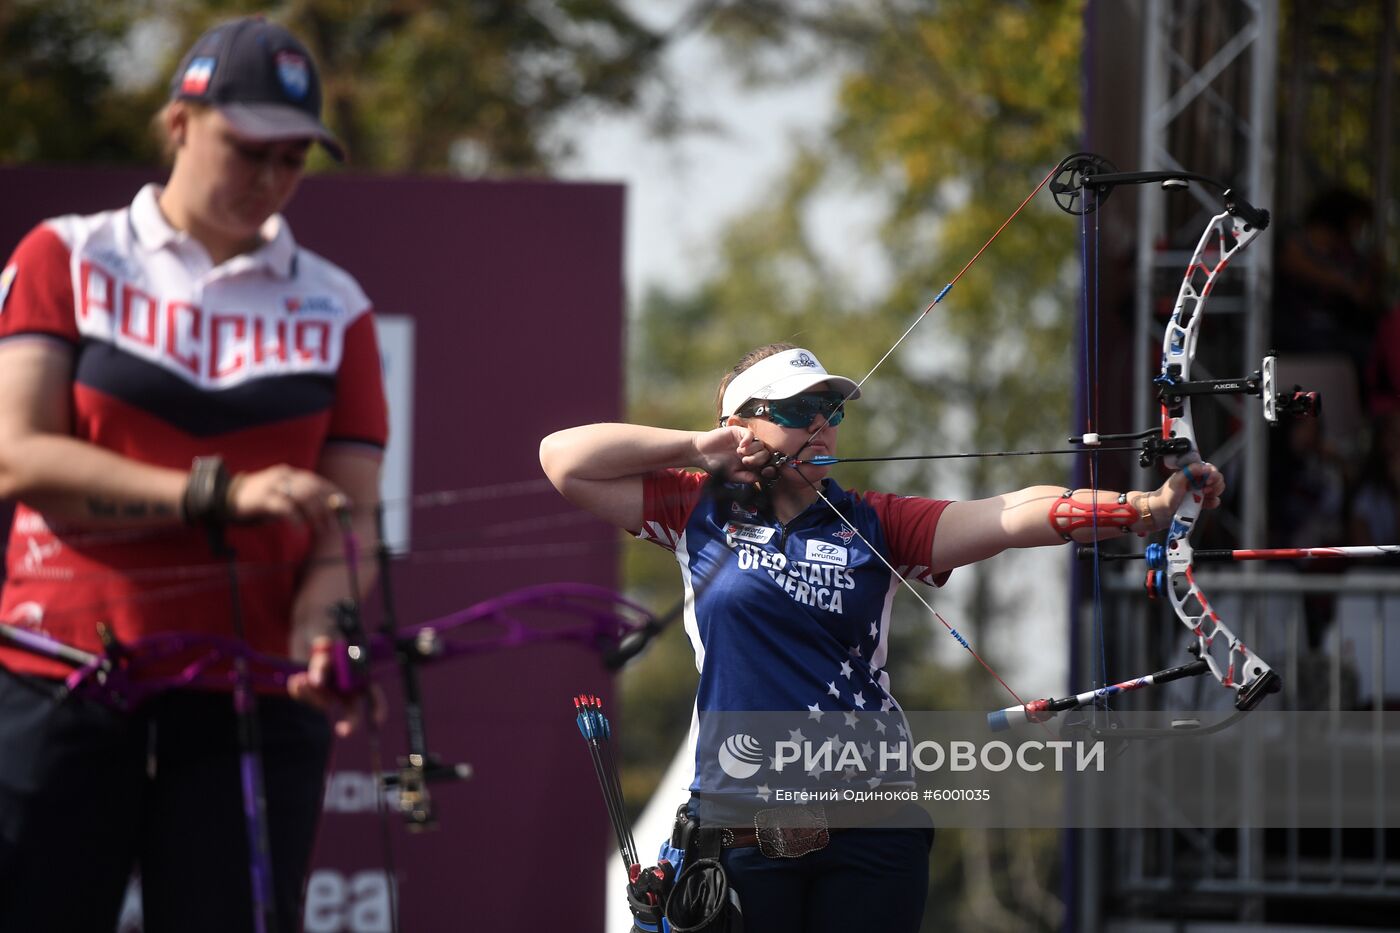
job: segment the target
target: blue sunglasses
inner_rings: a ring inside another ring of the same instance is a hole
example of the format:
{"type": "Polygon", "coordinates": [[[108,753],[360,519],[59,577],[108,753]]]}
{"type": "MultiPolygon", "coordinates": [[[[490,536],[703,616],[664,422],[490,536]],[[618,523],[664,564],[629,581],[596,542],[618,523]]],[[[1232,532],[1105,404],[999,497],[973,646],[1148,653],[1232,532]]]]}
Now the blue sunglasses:
{"type": "Polygon", "coordinates": [[[785,399],[762,400],[740,409],[738,413],[741,417],[760,417],[786,428],[808,428],[816,417],[821,415],[829,426],[837,426],[844,420],[846,397],[839,390],[804,393],[785,399]]]}

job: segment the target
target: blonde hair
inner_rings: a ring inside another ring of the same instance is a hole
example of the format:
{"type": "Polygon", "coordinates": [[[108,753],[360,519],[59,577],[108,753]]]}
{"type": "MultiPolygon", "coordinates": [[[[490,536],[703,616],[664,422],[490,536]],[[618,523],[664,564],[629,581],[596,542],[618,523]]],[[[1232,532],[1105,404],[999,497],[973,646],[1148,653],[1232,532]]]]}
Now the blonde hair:
{"type": "Polygon", "coordinates": [[[724,423],[723,400],[726,390],[734,378],[764,359],[789,350],[796,349],[796,345],[784,342],[777,342],[761,346],[746,353],[730,371],[726,373],[719,384],[715,399],[716,414],[720,424],[724,423]]]}

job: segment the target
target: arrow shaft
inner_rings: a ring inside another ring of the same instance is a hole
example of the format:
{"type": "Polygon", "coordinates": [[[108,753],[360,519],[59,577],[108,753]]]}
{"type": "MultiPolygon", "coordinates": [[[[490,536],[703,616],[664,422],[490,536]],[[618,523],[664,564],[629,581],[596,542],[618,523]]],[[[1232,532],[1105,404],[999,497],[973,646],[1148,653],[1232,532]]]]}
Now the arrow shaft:
{"type": "Polygon", "coordinates": [[[1113,447],[1097,447],[1087,446],[1078,448],[1049,449],[1039,450],[934,454],[918,455],[903,455],[868,457],[840,457],[821,455],[807,459],[794,459],[787,462],[793,465],[805,464],[819,466],[833,465],[838,463],[960,459],[1074,454],[1108,452],[1140,452],[1140,448],[1135,446],[1113,447]]]}
{"type": "MultiPolygon", "coordinates": [[[[1375,557],[1400,557],[1400,545],[1317,547],[1261,549],[1195,549],[1192,555],[1197,562],[1315,559],[1351,559],[1375,557]]],[[[1105,561],[1143,560],[1146,553],[1129,554],[1102,554],[1101,559],[1105,561]]],[[[1091,551],[1084,549],[1079,552],[1080,559],[1089,559],[1092,555],[1091,551]]]]}
{"type": "MultiPolygon", "coordinates": [[[[1273,549],[1241,549],[1230,551],[1204,552],[1209,555],[1205,559],[1223,559],[1240,561],[1255,560],[1315,559],[1336,558],[1393,557],[1400,556],[1400,545],[1381,545],[1377,546],[1359,546],[1273,549]],[[1228,556],[1216,557],[1217,553],[1228,556]]],[[[1203,552],[1197,551],[1196,555],[1199,560],[1203,552]]]]}

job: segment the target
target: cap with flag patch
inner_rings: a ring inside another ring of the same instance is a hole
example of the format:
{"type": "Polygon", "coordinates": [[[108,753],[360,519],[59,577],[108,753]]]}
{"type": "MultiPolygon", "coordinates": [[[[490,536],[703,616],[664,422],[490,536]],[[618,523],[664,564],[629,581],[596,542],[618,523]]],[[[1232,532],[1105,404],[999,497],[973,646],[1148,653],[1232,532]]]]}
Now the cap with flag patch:
{"type": "Polygon", "coordinates": [[[340,162],[346,157],[342,145],[320,119],[322,96],[318,71],[304,45],[287,30],[260,17],[247,17],[218,25],[199,38],[183,58],[171,82],[171,98],[201,102],[217,108],[239,136],[262,141],[308,138],[317,140],[340,162]]]}

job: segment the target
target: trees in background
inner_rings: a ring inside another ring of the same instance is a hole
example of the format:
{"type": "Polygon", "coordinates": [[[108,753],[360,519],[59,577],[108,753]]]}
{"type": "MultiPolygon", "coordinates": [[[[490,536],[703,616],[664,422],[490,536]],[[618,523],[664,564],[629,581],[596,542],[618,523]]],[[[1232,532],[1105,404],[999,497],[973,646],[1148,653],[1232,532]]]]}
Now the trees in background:
{"type": "Polygon", "coordinates": [[[332,0],[290,0],[274,7],[238,0],[178,3],[167,0],[13,0],[0,6],[0,109],[6,124],[0,135],[0,161],[151,163],[159,156],[147,123],[168,95],[167,82],[182,53],[200,33],[218,21],[261,11],[296,31],[321,65],[327,122],[347,144],[355,169],[414,173],[454,171],[470,175],[546,174],[570,148],[560,122],[601,109],[621,108],[646,113],[658,133],[676,130],[674,96],[656,65],[668,43],[699,22],[702,0],[670,30],[645,27],[619,0],[576,2],[457,2],[453,0],[374,0],[353,4],[332,0]]]}
{"type": "Polygon", "coordinates": [[[0,5],[0,111],[4,125],[0,132],[0,161],[88,162],[111,163],[154,160],[158,148],[146,125],[165,94],[126,85],[122,50],[135,21],[148,4],[141,0],[13,0],[0,5]]]}

